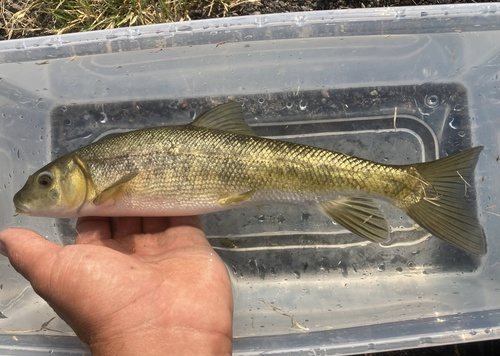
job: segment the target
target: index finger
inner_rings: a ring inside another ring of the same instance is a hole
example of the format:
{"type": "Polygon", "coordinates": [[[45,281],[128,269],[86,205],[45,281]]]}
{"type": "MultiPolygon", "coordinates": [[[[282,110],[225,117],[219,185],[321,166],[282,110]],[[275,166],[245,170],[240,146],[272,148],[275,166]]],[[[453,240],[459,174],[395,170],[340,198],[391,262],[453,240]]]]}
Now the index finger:
{"type": "Polygon", "coordinates": [[[112,238],[111,219],[107,217],[82,217],[77,220],[76,227],[77,235],[75,243],[78,244],[85,244],[96,243],[94,242],[110,239],[112,238]]]}

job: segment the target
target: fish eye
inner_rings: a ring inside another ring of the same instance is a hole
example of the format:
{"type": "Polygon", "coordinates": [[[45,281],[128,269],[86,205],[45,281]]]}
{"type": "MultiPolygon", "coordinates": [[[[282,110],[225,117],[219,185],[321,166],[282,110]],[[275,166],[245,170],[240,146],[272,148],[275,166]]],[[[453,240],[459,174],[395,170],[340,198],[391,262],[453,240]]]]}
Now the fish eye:
{"type": "Polygon", "coordinates": [[[53,177],[52,173],[48,172],[41,172],[37,177],[37,181],[39,185],[43,187],[47,187],[51,186],[53,181],[53,177]]]}

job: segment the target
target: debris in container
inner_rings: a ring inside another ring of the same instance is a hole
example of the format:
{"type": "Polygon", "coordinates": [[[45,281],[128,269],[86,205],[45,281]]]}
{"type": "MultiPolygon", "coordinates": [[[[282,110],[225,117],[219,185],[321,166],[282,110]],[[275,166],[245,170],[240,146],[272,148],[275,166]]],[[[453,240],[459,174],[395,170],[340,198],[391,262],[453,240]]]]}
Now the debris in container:
{"type": "Polygon", "coordinates": [[[293,329],[297,329],[303,331],[307,331],[310,329],[304,324],[300,323],[295,320],[293,315],[290,314],[282,309],[277,307],[266,301],[262,298],[258,299],[267,306],[277,313],[290,318],[291,322],[291,328],[293,329]]]}
{"type": "Polygon", "coordinates": [[[397,117],[397,107],[394,107],[394,111],[393,120],[394,131],[397,131],[397,127],[396,123],[397,117]]]}

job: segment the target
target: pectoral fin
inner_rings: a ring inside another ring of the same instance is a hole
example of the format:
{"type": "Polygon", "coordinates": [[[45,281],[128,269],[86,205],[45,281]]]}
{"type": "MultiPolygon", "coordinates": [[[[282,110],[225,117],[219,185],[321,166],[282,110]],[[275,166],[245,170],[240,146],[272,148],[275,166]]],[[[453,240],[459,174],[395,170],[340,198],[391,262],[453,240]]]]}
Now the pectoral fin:
{"type": "Polygon", "coordinates": [[[94,205],[99,205],[111,199],[115,199],[121,195],[124,189],[131,180],[137,176],[138,172],[134,172],[124,176],[115,182],[101,192],[93,201],[94,205]]]}
{"type": "Polygon", "coordinates": [[[246,191],[242,193],[235,194],[222,196],[219,197],[218,202],[220,205],[227,206],[245,202],[251,199],[255,192],[254,188],[253,190],[246,191]]]}
{"type": "Polygon", "coordinates": [[[342,226],[352,232],[362,237],[375,242],[383,242],[389,240],[389,225],[383,213],[375,202],[369,198],[353,196],[354,197],[345,197],[329,202],[321,204],[321,208],[326,215],[330,217],[342,226]]]}

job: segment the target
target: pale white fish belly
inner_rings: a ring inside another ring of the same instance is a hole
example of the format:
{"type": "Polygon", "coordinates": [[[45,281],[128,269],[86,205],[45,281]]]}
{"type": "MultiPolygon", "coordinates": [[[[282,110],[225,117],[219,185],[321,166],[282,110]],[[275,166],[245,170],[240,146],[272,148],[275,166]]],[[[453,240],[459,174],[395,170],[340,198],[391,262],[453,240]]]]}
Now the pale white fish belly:
{"type": "Polygon", "coordinates": [[[302,206],[315,205],[338,198],[338,193],[325,194],[320,196],[300,193],[295,193],[275,191],[260,191],[254,193],[248,200],[234,204],[223,204],[219,203],[220,197],[215,195],[208,198],[205,192],[204,196],[200,194],[197,200],[194,196],[188,197],[182,197],[178,196],[167,198],[155,197],[125,196],[115,200],[110,200],[98,205],[91,203],[85,203],[78,211],[78,216],[108,216],[112,217],[129,216],[147,216],[151,217],[162,216],[180,216],[199,215],[241,207],[244,207],[269,204],[289,204],[302,206]]]}

